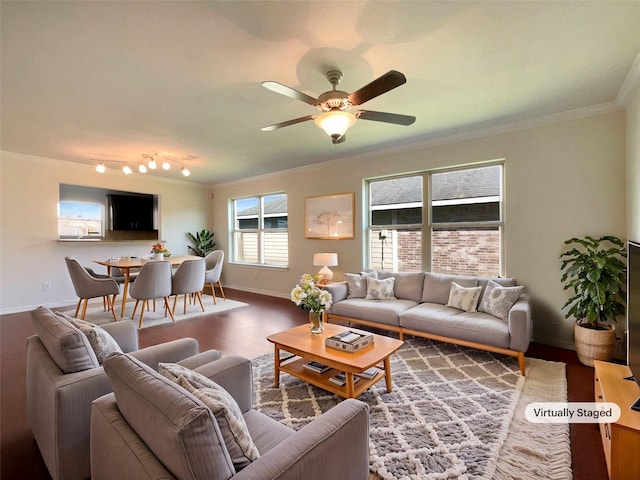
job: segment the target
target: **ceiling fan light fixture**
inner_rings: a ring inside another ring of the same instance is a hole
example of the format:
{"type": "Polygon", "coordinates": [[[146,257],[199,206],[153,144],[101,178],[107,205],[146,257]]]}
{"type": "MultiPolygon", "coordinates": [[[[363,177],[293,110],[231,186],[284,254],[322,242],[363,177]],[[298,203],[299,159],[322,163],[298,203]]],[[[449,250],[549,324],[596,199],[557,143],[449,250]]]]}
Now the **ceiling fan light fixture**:
{"type": "Polygon", "coordinates": [[[314,120],[317,126],[324,130],[332,139],[336,140],[343,136],[346,132],[356,121],[355,115],[349,112],[338,110],[330,110],[332,111],[325,112],[317,116],[314,120]]]}

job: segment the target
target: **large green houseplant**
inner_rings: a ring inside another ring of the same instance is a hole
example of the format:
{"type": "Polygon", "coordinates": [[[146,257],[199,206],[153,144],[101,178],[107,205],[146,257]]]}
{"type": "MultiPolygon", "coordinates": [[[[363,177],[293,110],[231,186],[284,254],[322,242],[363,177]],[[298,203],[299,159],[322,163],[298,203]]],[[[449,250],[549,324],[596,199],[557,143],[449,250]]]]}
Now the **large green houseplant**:
{"type": "Polygon", "coordinates": [[[566,310],[566,318],[575,318],[574,332],[578,357],[583,364],[593,366],[593,360],[610,360],[614,349],[616,337],[614,324],[617,316],[625,314],[624,290],[626,278],[626,252],[623,241],[613,236],[604,236],[597,238],[588,236],[580,238],[572,238],[564,242],[568,250],[561,254],[562,264],[561,269],[563,273],[561,278],[564,290],[570,290],[573,294],[562,307],[566,310]]]}
{"type": "Polygon", "coordinates": [[[195,256],[205,257],[214,250],[215,243],[213,239],[214,233],[206,229],[200,231],[193,234],[188,231],[186,235],[193,245],[189,245],[188,248],[195,256]]]}

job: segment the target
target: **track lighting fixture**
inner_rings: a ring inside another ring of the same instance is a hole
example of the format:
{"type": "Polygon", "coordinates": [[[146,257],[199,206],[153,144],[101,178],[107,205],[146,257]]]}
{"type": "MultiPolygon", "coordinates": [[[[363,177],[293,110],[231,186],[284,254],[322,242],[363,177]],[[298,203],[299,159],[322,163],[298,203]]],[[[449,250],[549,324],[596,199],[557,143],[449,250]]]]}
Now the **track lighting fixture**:
{"type": "MultiPolygon", "coordinates": [[[[161,158],[161,168],[166,171],[171,169],[172,164],[178,165],[183,176],[187,177],[191,175],[191,171],[187,168],[186,164],[190,161],[195,159],[198,157],[190,156],[178,160],[160,155],[157,152],[152,154],[142,154],[142,160],[137,162],[137,169],[139,173],[144,174],[150,170],[154,170],[158,169],[158,162],[161,158]]],[[[125,162],[114,160],[95,160],[97,163],[96,168],[96,172],[102,174],[106,172],[106,168],[105,163],[109,162],[119,164],[123,173],[127,175],[132,174],[132,169],[125,162]]]]}

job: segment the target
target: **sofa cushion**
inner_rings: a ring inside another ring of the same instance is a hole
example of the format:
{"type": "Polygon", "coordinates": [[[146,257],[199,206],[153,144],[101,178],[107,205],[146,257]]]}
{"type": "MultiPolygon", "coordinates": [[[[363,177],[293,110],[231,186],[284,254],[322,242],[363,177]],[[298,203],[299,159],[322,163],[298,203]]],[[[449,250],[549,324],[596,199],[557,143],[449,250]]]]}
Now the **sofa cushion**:
{"type": "Polygon", "coordinates": [[[177,384],[166,378],[136,359],[126,354],[114,353],[104,361],[104,368],[113,388],[118,408],[127,422],[165,467],[177,478],[192,479],[218,478],[229,479],[235,474],[235,469],[223,441],[215,419],[210,409],[203,403],[177,384]]]}
{"type": "Polygon", "coordinates": [[[378,278],[382,279],[391,278],[395,278],[394,289],[394,294],[396,298],[411,300],[417,302],[421,301],[424,282],[424,272],[400,272],[390,273],[392,272],[378,271],[378,278]]]}
{"type": "Polygon", "coordinates": [[[523,286],[507,287],[502,286],[492,280],[489,280],[481,300],[478,310],[481,312],[487,313],[496,317],[506,320],[510,310],[522,293],[524,288],[523,286]]]}
{"type": "Polygon", "coordinates": [[[510,336],[508,324],[500,319],[485,313],[475,312],[462,312],[457,309],[436,303],[423,303],[401,314],[399,320],[402,327],[406,329],[429,333],[460,340],[464,340],[476,343],[504,348],[510,348],[510,336]]]}
{"type": "Polygon", "coordinates": [[[396,327],[399,327],[398,317],[401,313],[417,305],[417,302],[402,299],[390,300],[374,301],[362,299],[345,299],[333,305],[333,314],[356,319],[366,320],[396,327]]]}
{"type": "Polygon", "coordinates": [[[473,287],[468,287],[466,288],[459,285],[455,282],[452,282],[449,298],[447,306],[468,312],[473,312],[477,311],[478,301],[479,301],[482,288],[481,286],[473,287]]]}
{"type": "Polygon", "coordinates": [[[366,277],[367,285],[367,293],[365,299],[368,300],[391,300],[396,298],[394,295],[394,288],[395,278],[390,278],[382,280],[370,277],[366,277]]]}
{"type": "Polygon", "coordinates": [[[421,301],[429,303],[438,303],[443,305],[447,304],[451,288],[451,284],[455,281],[459,285],[463,287],[473,287],[478,286],[478,279],[474,277],[426,272],[424,275],[424,283],[421,301]]]}
{"type": "Polygon", "coordinates": [[[98,363],[102,364],[104,361],[111,353],[116,352],[122,353],[122,350],[113,337],[105,330],[99,326],[86,321],[68,316],[60,312],[56,312],[56,314],[63,317],[82,332],[87,337],[96,356],[98,363]]]}
{"type": "Polygon", "coordinates": [[[238,471],[260,457],[258,450],[251,437],[246,423],[238,405],[228,392],[213,381],[213,387],[194,387],[190,381],[181,375],[177,383],[184,388],[210,408],[215,417],[234,465],[238,471]]]}
{"type": "Polygon", "coordinates": [[[52,358],[61,370],[67,374],[98,367],[99,363],[88,339],[85,334],[65,319],[54,314],[49,308],[40,307],[30,313],[33,323],[40,340],[52,358]]]}
{"type": "Polygon", "coordinates": [[[371,271],[369,272],[361,272],[360,274],[346,273],[345,276],[348,286],[348,293],[347,298],[364,298],[367,293],[367,286],[366,277],[378,278],[375,271],[371,271]]]}

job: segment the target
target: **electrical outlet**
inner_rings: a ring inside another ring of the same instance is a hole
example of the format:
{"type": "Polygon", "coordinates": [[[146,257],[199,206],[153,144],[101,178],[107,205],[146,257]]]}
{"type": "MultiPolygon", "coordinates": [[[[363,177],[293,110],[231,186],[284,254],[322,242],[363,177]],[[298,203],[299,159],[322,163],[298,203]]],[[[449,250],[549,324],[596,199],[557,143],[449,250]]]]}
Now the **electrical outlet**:
{"type": "Polygon", "coordinates": [[[42,290],[45,291],[51,291],[52,289],[52,287],[51,282],[50,282],[47,281],[42,283],[42,290]]]}

